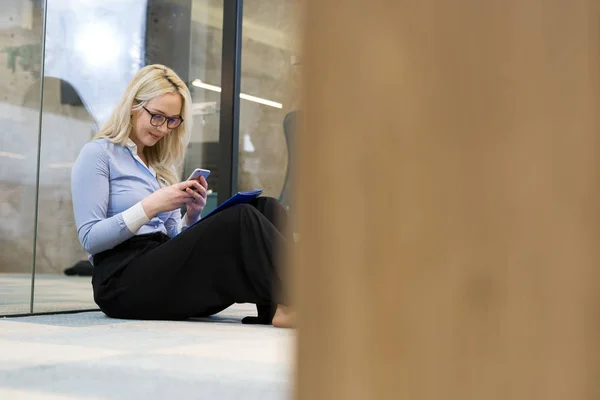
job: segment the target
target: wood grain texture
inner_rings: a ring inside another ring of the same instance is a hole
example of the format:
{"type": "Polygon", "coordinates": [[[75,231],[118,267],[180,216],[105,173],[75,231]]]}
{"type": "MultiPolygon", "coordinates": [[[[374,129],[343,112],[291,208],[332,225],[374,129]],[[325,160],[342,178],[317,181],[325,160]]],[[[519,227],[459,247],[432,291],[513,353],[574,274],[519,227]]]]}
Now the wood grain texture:
{"type": "Polygon", "coordinates": [[[342,399],[461,399],[600,399],[598,352],[600,304],[600,12],[598,2],[581,0],[520,1],[440,0],[408,1],[306,0],[304,39],[304,121],[297,145],[300,159],[297,196],[301,240],[294,258],[294,290],[299,316],[297,394],[299,400],[342,399]]]}

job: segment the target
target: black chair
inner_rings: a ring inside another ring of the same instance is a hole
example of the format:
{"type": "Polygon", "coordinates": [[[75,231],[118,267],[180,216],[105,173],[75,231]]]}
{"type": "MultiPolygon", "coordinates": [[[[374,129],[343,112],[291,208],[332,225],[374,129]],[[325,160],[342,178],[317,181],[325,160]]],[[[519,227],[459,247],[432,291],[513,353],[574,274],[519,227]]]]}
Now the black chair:
{"type": "Polygon", "coordinates": [[[297,123],[298,111],[290,111],[285,117],[283,123],[284,134],[288,151],[288,160],[284,182],[279,198],[280,201],[288,211],[292,208],[293,191],[293,183],[291,177],[293,177],[294,171],[293,166],[294,168],[294,139],[297,123]]]}

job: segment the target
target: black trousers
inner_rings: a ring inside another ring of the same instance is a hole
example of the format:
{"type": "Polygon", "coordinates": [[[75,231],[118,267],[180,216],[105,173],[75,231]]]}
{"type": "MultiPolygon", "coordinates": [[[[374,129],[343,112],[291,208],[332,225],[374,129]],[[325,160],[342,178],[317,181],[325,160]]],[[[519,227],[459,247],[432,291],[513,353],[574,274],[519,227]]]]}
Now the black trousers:
{"type": "Polygon", "coordinates": [[[250,204],[233,206],[202,220],[172,239],[161,233],[136,236],[111,249],[94,256],[94,270],[92,282],[95,302],[108,317],[131,319],[183,319],[215,314],[235,303],[254,303],[258,305],[284,304],[279,256],[288,241],[285,237],[287,218],[284,208],[274,198],[260,197],[250,204]]]}

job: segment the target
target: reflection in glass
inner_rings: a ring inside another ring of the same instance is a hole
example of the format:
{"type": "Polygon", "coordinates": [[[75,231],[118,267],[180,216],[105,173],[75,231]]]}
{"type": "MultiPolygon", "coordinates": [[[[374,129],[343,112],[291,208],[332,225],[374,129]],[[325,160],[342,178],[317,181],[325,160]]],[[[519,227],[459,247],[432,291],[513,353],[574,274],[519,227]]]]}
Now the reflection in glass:
{"type": "Polygon", "coordinates": [[[25,313],[30,311],[31,279],[33,261],[35,190],[37,164],[38,134],[38,126],[40,106],[40,91],[39,80],[41,68],[42,20],[43,13],[38,1],[22,0],[3,1],[0,11],[0,124],[2,128],[0,141],[0,315],[25,313]]]}
{"type": "Polygon", "coordinates": [[[192,2],[192,22],[191,27],[189,85],[194,105],[194,128],[187,152],[181,179],[186,179],[195,168],[202,168],[211,170],[208,182],[210,192],[203,214],[208,213],[217,206],[217,195],[216,190],[219,177],[219,126],[220,90],[208,90],[191,82],[209,82],[214,83],[213,87],[219,87],[221,80],[222,25],[223,13],[223,0],[197,0],[192,2]]]}
{"type": "Polygon", "coordinates": [[[99,126],[103,124],[136,71],[144,65],[144,48],[146,29],[147,0],[115,0],[93,1],[69,0],[48,0],[48,7],[46,41],[45,76],[57,78],[66,81],[76,89],[89,112],[99,126]]]}
{"type": "Polygon", "coordinates": [[[300,7],[296,2],[276,2],[258,0],[244,3],[242,42],[242,66],[240,103],[239,156],[238,190],[247,190],[261,188],[265,190],[265,195],[277,198],[286,206],[290,205],[289,187],[291,186],[289,178],[292,165],[289,155],[295,129],[295,112],[297,108],[297,101],[296,97],[299,71],[295,61],[297,57],[297,25],[300,7]]]}

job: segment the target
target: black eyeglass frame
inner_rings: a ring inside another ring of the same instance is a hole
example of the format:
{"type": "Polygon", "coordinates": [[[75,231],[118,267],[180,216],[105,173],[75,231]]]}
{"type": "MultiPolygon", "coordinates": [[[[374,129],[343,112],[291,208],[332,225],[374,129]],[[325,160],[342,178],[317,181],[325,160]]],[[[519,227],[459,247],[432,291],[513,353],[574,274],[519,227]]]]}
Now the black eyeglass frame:
{"type": "Polygon", "coordinates": [[[165,124],[166,121],[167,125],[167,129],[174,129],[181,125],[184,121],[184,119],[180,117],[182,116],[174,117],[168,117],[162,114],[158,113],[154,113],[149,110],[144,106],[141,107],[149,114],[150,114],[151,118],[150,119],[150,124],[154,126],[155,127],[160,127],[165,124]],[[164,119],[161,123],[157,124],[152,121],[156,118],[154,117],[160,117],[164,119]],[[174,120],[179,122],[177,125],[173,126],[169,126],[169,123],[174,120]]]}

